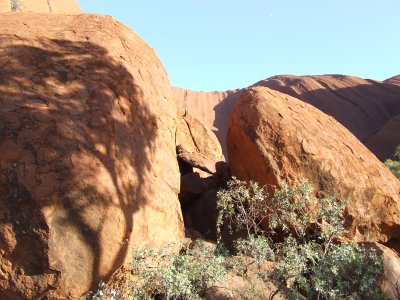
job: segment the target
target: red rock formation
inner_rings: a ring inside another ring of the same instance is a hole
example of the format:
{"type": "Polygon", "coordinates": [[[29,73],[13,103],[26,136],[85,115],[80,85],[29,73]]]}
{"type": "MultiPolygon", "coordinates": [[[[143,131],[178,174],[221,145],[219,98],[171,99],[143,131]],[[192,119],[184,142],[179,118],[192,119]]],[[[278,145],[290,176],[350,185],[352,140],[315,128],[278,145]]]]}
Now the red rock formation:
{"type": "MultiPolygon", "coordinates": [[[[349,130],[364,143],[374,136],[385,124],[400,113],[400,86],[398,85],[400,76],[394,77],[383,82],[342,75],[304,76],[281,75],[272,77],[254,84],[253,86],[266,86],[272,89],[288,94],[314,106],[327,114],[332,116],[349,130]]],[[[175,95],[178,107],[186,109],[193,115],[215,132],[222,146],[223,151],[226,158],[226,140],[227,124],[232,109],[241,91],[215,92],[195,92],[175,88],[175,95]]],[[[373,144],[379,144],[383,147],[370,147],[379,158],[385,157],[380,148],[386,148],[391,149],[391,145],[387,145],[385,141],[386,134],[375,137],[373,144]]]]}
{"type": "Polygon", "coordinates": [[[258,82],[253,86],[265,86],[297,98],[312,105],[327,114],[332,116],[355,135],[360,141],[365,142],[391,119],[400,113],[400,87],[389,83],[348,76],[340,75],[306,76],[297,76],[285,75],[283,76],[275,76],[263,81],[258,82]]]}
{"type": "Polygon", "coordinates": [[[394,153],[397,146],[400,145],[400,114],[389,121],[375,134],[368,139],[366,145],[370,150],[372,152],[382,161],[384,161],[389,158],[393,158],[394,153]]]}
{"type": "Polygon", "coordinates": [[[363,245],[367,248],[375,250],[377,254],[383,258],[383,273],[380,280],[380,287],[383,293],[391,299],[398,299],[400,291],[400,257],[398,253],[387,247],[378,243],[367,243],[363,245]]]}
{"type": "Polygon", "coordinates": [[[189,163],[190,161],[194,163],[193,167],[197,167],[211,174],[216,172],[216,163],[224,160],[220,144],[217,139],[214,133],[186,111],[186,112],[180,114],[182,118],[178,118],[177,126],[176,141],[178,156],[185,160],[189,163]]]}
{"type": "Polygon", "coordinates": [[[0,12],[21,11],[27,12],[46,13],[71,14],[78,14],[83,12],[81,8],[76,0],[0,0],[0,12]]]}
{"type": "Polygon", "coordinates": [[[291,185],[302,179],[308,179],[314,186],[318,195],[335,195],[343,200],[347,199],[347,224],[351,235],[358,240],[386,242],[391,239],[400,239],[400,183],[380,161],[358,140],[345,128],[331,117],[326,115],[314,107],[290,96],[264,87],[257,87],[243,92],[235,107],[230,120],[227,141],[229,159],[232,174],[243,180],[254,180],[264,184],[280,186],[286,181],[291,185]]]}
{"type": "Polygon", "coordinates": [[[0,299],[78,298],[101,280],[107,279],[129,256],[131,246],[136,243],[151,243],[155,245],[178,240],[184,236],[181,210],[177,195],[179,188],[179,173],[175,149],[176,111],[171,87],[166,73],[152,49],[136,34],[110,17],[91,15],[53,15],[49,14],[7,13],[0,17],[0,284],[0,299]]]}
{"type": "Polygon", "coordinates": [[[239,91],[213,92],[197,92],[178,88],[174,88],[175,97],[178,108],[184,111],[187,111],[209,129],[213,131],[221,144],[223,154],[226,159],[226,138],[228,121],[234,104],[239,94],[239,91]]]}
{"type": "Polygon", "coordinates": [[[385,80],[384,82],[388,84],[390,84],[399,85],[400,87],[400,75],[397,75],[385,80]]]}

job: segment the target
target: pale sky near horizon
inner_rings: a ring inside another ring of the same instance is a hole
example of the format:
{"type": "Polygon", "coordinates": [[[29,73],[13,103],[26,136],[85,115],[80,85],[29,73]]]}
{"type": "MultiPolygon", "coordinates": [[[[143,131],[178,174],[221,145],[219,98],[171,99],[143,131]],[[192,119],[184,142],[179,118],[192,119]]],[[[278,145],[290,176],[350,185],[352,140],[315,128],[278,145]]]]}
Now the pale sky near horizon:
{"type": "Polygon", "coordinates": [[[156,52],[168,73],[173,85],[190,89],[208,91],[241,88],[271,76],[282,74],[310,75],[323,74],[343,74],[381,80],[400,74],[400,0],[338,0],[332,1],[310,0],[246,0],[172,0],[168,1],[154,0],[136,1],[120,0],[108,1],[78,0],[85,12],[111,15],[131,28],[145,40],[156,52]]]}

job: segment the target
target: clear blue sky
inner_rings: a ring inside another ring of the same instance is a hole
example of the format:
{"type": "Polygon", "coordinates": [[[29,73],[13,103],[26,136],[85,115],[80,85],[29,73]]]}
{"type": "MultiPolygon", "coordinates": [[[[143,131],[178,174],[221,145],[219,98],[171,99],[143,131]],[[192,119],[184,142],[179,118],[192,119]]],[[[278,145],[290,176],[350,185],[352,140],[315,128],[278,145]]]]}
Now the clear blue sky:
{"type": "Polygon", "coordinates": [[[173,85],[196,90],[224,90],[244,87],[271,76],[281,74],[311,75],[332,73],[352,75],[368,78],[382,80],[400,73],[400,0],[246,0],[145,0],[137,1],[119,0],[110,1],[78,0],[85,11],[110,15],[126,24],[142,37],[157,53],[168,73],[173,85]]]}

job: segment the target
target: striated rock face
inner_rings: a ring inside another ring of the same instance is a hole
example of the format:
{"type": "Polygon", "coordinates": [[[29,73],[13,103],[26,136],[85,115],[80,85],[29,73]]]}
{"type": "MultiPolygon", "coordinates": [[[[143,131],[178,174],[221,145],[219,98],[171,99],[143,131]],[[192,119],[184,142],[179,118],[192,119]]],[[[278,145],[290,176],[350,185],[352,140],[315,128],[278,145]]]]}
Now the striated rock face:
{"type": "MultiPolygon", "coordinates": [[[[252,86],[265,86],[297,98],[312,105],[327,114],[332,116],[355,135],[361,142],[366,143],[388,122],[400,113],[400,76],[393,77],[383,82],[342,75],[306,76],[279,75],[258,82],[252,86]]],[[[234,105],[240,95],[241,90],[222,92],[196,92],[174,88],[178,106],[187,110],[209,128],[214,130],[221,144],[225,156],[226,158],[226,137],[228,120],[234,105]]],[[[378,135],[369,143],[383,146],[369,148],[381,159],[387,158],[381,148],[391,148],[391,144],[387,144],[385,135],[378,135]]],[[[400,139],[396,138],[392,143],[400,144],[400,139]]]]}
{"type": "Polygon", "coordinates": [[[240,93],[239,91],[213,92],[198,92],[177,88],[173,88],[177,106],[180,109],[187,112],[196,119],[200,121],[208,130],[212,130],[216,136],[222,148],[223,155],[226,157],[226,139],[228,122],[233,106],[237,99],[240,93]]]}
{"type": "Polygon", "coordinates": [[[293,184],[301,179],[308,179],[314,186],[318,195],[335,195],[341,199],[348,199],[347,225],[350,231],[350,235],[361,241],[386,241],[400,238],[400,183],[380,161],[358,140],[346,129],[331,117],[326,115],[312,106],[285,94],[262,87],[245,90],[235,107],[230,121],[227,142],[232,174],[243,180],[254,180],[264,184],[281,186],[284,181],[293,184]]]}
{"type": "Polygon", "coordinates": [[[350,131],[362,142],[367,142],[369,138],[379,130],[392,118],[400,113],[400,87],[387,82],[382,82],[350,76],[338,75],[306,76],[300,76],[285,75],[281,76],[275,76],[263,81],[256,83],[255,86],[265,86],[292,96],[312,105],[327,114],[333,117],[350,131]]]}
{"type": "Polygon", "coordinates": [[[179,173],[175,149],[176,111],[171,88],[165,71],[152,49],[138,36],[110,17],[87,15],[74,16],[41,14],[16,13],[1,15],[0,20],[0,277],[0,299],[68,298],[76,299],[100,280],[104,280],[128,258],[131,246],[136,243],[151,243],[155,245],[178,240],[184,236],[181,210],[177,195],[179,188],[179,173]]]}
{"type": "Polygon", "coordinates": [[[81,8],[76,0],[0,0],[0,12],[20,11],[42,13],[46,13],[69,14],[79,14],[83,12],[81,8]]]}

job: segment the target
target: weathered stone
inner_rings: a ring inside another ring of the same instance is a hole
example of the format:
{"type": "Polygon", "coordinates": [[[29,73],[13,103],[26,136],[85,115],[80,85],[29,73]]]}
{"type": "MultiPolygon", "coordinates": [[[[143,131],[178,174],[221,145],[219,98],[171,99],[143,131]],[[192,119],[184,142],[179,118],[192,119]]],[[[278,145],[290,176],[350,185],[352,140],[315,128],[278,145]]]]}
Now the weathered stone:
{"type": "Polygon", "coordinates": [[[282,186],[283,182],[294,184],[302,179],[308,179],[314,186],[318,195],[332,195],[347,201],[347,225],[350,231],[349,235],[361,241],[375,241],[382,242],[400,238],[400,183],[380,161],[358,140],[346,129],[331,117],[326,115],[314,107],[290,96],[264,87],[259,87],[245,91],[235,107],[230,121],[227,142],[232,174],[243,180],[254,180],[264,184],[282,186]]]}
{"type": "Polygon", "coordinates": [[[222,153],[221,147],[215,135],[200,122],[186,112],[181,113],[182,117],[178,119],[177,127],[176,141],[178,156],[193,167],[199,168],[201,170],[210,173],[216,173],[215,164],[220,161],[224,160],[222,153]]]}
{"type": "Polygon", "coordinates": [[[184,235],[180,206],[177,195],[179,188],[179,173],[175,150],[176,110],[170,84],[166,73],[152,49],[136,34],[110,17],[91,15],[62,15],[18,13],[1,15],[0,20],[0,277],[0,299],[68,298],[77,299],[101,280],[106,280],[129,256],[131,245],[138,243],[151,243],[155,245],[178,240],[184,235]]]}
{"type": "MultiPolygon", "coordinates": [[[[355,135],[361,142],[366,143],[388,122],[400,113],[400,76],[395,76],[384,81],[365,79],[352,76],[338,75],[304,76],[284,75],[277,75],[258,82],[251,87],[265,86],[297,98],[314,106],[325,113],[332,116],[355,135]]],[[[224,156],[227,157],[226,146],[226,140],[228,123],[231,112],[242,90],[237,90],[221,92],[199,92],[177,88],[173,88],[178,108],[186,110],[214,132],[221,144],[224,156]]],[[[369,147],[380,159],[382,156],[382,149],[392,147],[393,140],[387,145],[386,135],[379,135],[374,138],[374,144],[379,144],[379,147],[369,147]]]]}
{"type": "Polygon", "coordinates": [[[400,293],[400,257],[398,253],[387,247],[381,244],[377,243],[367,243],[363,245],[369,249],[374,249],[379,256],[383,257],[383,273],[380,280],[380,287],[384,294],[390,297],[390,299],[396,300],[399,299],[400,293]]]}
{"type": "Polygon", "coordinates": [[[0,12],[21,11],[25,12],[46,13],[71,14],[78,14],[83,12],[81,8],[76,0],[0,0],[0,12]]]}
{"type": "Polygon", "coordinates": [[[215,161],[211,160],[207,156],[202,153],[196,151],[194,152],[190,152],[186,150],[181,146],[183,145],[178,145],[176,148],[177,156],[178,158],[193,168],[197,168],[201,170],[210,174],[212,174],[216,172],[216,165],[215,161]]]}

